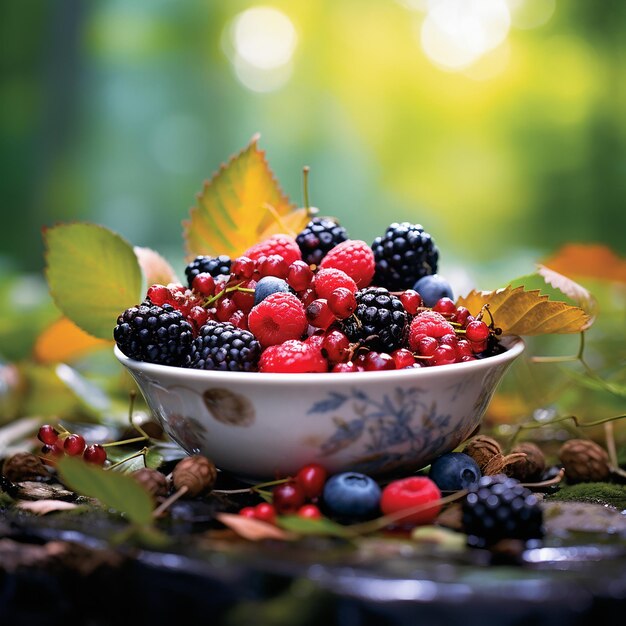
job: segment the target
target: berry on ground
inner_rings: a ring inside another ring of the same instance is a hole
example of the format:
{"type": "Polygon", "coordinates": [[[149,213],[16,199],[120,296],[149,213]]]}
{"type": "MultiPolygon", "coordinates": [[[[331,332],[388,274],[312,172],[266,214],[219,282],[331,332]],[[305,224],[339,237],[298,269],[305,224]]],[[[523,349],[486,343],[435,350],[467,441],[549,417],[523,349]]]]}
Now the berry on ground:
{"type": "Polygon", "coordinates": [[[302,467],[297,473],[294,480],[300,485],[305,494],[306,498],[313,499],[321,496],[328,475],[326,469],[322,466],[316,463],[312,463],[302,467]]]}
{"type": "Polygon", "coordinates": [[[75,434],[71,434],[65,438],[63,448],[67,455],[73,456],[77,456],[82,454],[85,448],[85,439],[81,435],[75,434]]]}
{"type": "Polygon", "coordinates": [[[347,231],[333,218],[321,217],[314,217],[308,222],[306,226],[296,237],[296,241],[301,251],[302,258],[308,265],[319,265],[326,254],[337,245],[348,239],[347,231]]]}
{"type": "Polygon", "coordinates": [[[91,444],[84,449],[83,455],[83,459],[87,462],[93,463],[99,465],[103,465],[107,459],[107,454],[105,449],[102,445],[98,444],[91,444]]]}
{"type": "Polygon", "coordinates": [[[333,268],[341,270],[354,280],[358,288],[362,289],[370,285],[374,276],[375,266],[374,256],[372,250],[364,241],[358,240],[347,240],[336,246],[325,256],[320,265],[321,268],[333,268]]]}
{"type": "Polygon", "coordinates": [[[298,509],[297,514],[301,518],[318,520],[322,518],[321,512],[317,506],[313,504],[306,504],[298,509]]]}
{"type": "Polygon", "coordinates": [[[248,317],[248,326],[263,348],[283,343],[286,341],[300,339],[306,330],[308,323],[303,304],[296,296],[290,293],[277,292],[269,295],[251,310],[248,317]]]}
{"type": "Polygon", "coordinates": [[[481,476],[480,468],[474,459],[468,455],[460,452],[451,452],[440,456],[432,462],[429,473],[429,478],[435,482],[440,490],[445,491],[454,491],[466,489],[477,483],[481,476]]]}
{"type": "Polygon", "coordinates": [[[51,446],[56,442],[59,436],[58,431],[51,425],[47,424],[40,427],[38,433],[37,438],[43,443],[51,446]]]}
{"type": "Polygon", "coordinates": [[[277,255],[283,258],[288,266],[298,260],[302,260],[300,249],[294,239],[288,235],[284,234],[276,234],[267,239],[252,246],[242,255],[256,261],[264,257],[268,257],[271,255],[277,255]]]}
{"type": "Polygon", "coordinates": [[[274,487],[272,494],[273,505],[276,511],[280,514],[291,514],[296,513],[301,506],[305,503],[306,496],[304,491],[300,485],[294,481],[290,481],[274,487]]]}
{"type": "Polygon", "coordinates": [[[323,498],[324,504],[331,513],[344,520],[351,519],[367,519],[378,515],[381,495],[380,487],[370,476],[355,472],[344,472],[333,476],[326,482],[323,492],[323,498]]]}
{"type": "Polygon", "coordinates": [[[407,515],[398,520],[402,524],[431,524],[439,513],[442,506],[436,502],[442,497],[438,487],[431,479],[421,476],[413,476],[407,478],[396,480],[388,484],[382,492],[380,506],[384,515],[399,513],[404,510],[415,508],[433,502],[433,506],[411,512],[407,511],[407,515]]]}

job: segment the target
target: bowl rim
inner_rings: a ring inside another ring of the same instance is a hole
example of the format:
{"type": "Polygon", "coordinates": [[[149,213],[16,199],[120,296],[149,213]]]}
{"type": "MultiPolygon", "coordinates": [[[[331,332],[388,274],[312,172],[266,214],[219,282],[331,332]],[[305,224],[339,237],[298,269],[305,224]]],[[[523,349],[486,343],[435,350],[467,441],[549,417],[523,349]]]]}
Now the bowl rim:
{"type": "Polygon", "coordinates": [[[497,365],[510,364],[525,350],[525,341],[519,336],[511,335],[501,338],[506,348],[505,352],[492,356],[474,361],[450,364],[437,367],[365,372],[352,372],[339,375],[331,372],[321,373],[281,373],[237,372],[214,370],[202,370],[150,363],[134,360],[122,353],[118,346],[114,345],[114,354],[121,364],[130,370],[156,376],[168,375],[181,376],[193,380],[199,380],[250,383],[293,383],[301,385],[330,385],[363,384],[393,380],[404,381],[425,381],[429,379],[443,377],[464,372],[474,372],[491,369],[497,365]]]}

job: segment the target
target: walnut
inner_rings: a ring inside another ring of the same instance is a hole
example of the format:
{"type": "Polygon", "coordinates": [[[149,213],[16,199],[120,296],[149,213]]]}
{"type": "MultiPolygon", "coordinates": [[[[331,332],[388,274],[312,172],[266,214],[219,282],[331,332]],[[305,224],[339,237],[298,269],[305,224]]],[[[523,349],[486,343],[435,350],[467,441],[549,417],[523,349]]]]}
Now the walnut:
{"type": "Polygon", "coordinates": [[[478,435],[469,441],[465,447],[463,452],[471,457],[475,460],[483,474],[485,474],[485,469],[488,465],[495,457],[502,456],[502,450],[499,443],[493,438],[483,435],[478,435]]]}
{"type": "Polygon", "coordinates": [[[607,480],[611,472],[607,452],[594,441],[583,439],[571,439],[563,444],[559,451],[559,458],[565,470],[566,479],[570,482],[595,482],[607,480]]]}
{"type": "Polygon", "coordinates": [[[132,473],[133,478],[149,493],[153,496],[158,497],[163,497],[167,496],[169,489],[168,481],[165,475],[155,469],[147,468],[141,468],[132,473]]]}
{"type": "Polygon", "coordinates": [[[526,458],[522,458],[508,465],[504,469],[504,473],[523,482],[534,482],[540,480],[546,466],[544,454],[538,446],[531,442],[524,442],[517,445],[512,449],[512,453],[524,453],[526,458]]]}
{"type": "Polygon", "coordinates": [[[29,452],[19,452],[6,459],[2,467],[2,473],[6,479],[12,482],[19,482],[32,480],[41,477],[48,477],[49,474],[45,466],[39,457],[29,452]]]}
{"type": "Polygon", "coordinates": [[[217,471],[212,461],[205,457],[200,455],[195,455],[183,459],[175,466],[172,477],[176,491],[186,487],[189,496],[194,497],[204,492],[209,492],[214,486],[217,476],[217,471]]]}

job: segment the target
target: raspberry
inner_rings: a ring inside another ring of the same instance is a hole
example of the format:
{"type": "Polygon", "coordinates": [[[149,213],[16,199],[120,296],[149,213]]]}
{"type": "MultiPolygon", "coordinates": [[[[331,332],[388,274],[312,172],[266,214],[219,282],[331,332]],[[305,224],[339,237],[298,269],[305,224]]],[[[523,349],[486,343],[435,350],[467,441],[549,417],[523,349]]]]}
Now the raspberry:
{"type": "Polygon", "coordinates": [[[270,346],[262,352],[259,363],[259,372],[285,373],[321,373],[327,371],[328,365],[319,348],[314,345],[297,340],[288,340],[281,344],[270,346]]]}
{"type": "MultiPolygon", "coordinates": [[[[387,515],[400,512],[424,504],[437,501],[441,498],[441,493],[438,487],[429,477],[413,476],[404,479],[396,480],[388,484],[382,492],[380,506],[383,514],[387,515]]],[[[441,504],[432,504],[434,506],[408,514],[399,521],[405,524],[431,524],[437,516],[441,508],[441,504]]]]}
{"type": "Polygon", "coordinates": [[[181,313],[168,304],[162,306],[152,305],[145,303],[125,310],[118,318],[113,334],[118,347],[125,355],[135,360],[174,366],[183,366],[188,363],[193,337],[192,327],[183,317],[181,313]]]}
{"type": "Polygon", "coordinates": [[[524,540],[543,537],[542,525],[543,521],[542,511],[534,494],[515,479],[501,474],[482,477],[470,490],[463,503],[463,527],[471,545],[482,547],[492,544],[502,539],[517,539],[524,540]]]}
{"type": "Polygon", "coordinates": [[[352,278],[360,289],[367,287],[371,283],[375,270],[375,264],[374,255],[371,249],[364,241],[358,240],[347,240],[337,245],[325,256],[320,265],[321,268],[335,268],[344,271],[348,276],[352,278]]]}
{"type": "Polygon", "coordinates": [[[371,287],[360,291],[356,295],[357,306],[352,316],[340,322],[340,326],[343,331],[352,342],[361,342],[368,348],[389,353],[400,347],[404,339],[408,316],[399,298],[389,292],[385,288],[371,287]]]}
{"type": "Polygon", "coordinates": [[[448,334],[454,334],[454,327],[439,313],[430,310],[426,310],[415,316],[411,322],[409,329],[409,347],[413,350],[417,350],[419,345],[419,340],[424,336],[438,339],[448,334]]]}
{"type": "Polygon", "coordinates": [[[305,228],[297,235],[296,241],[301,251],[302,257],[307,264],[313,265],[319,265],[326,254],[337,245],[348,239],[346,230],[333,218],[321,217],[315,217],[309,221],[305,228]]]}
{"type": "Polygon", "coordinates": [[[346,288],[354,294],[357,290],[357,286],[354,280],[343,271],[335,268],[325,268],[319,270],[315,277],[314,288],[319,298],[329,299],[332,292],[338,288],[346,288]]]}
{"type": "Polygon", "coordinates": [[[439,253],[430,235],[424,231],[421,225],[406,222],[400,223],[393,222],[386,230],[384,236],[375,238],[372,248],[375,259],[375,270],[374,283],[379,286],[383,286],[391,290],[399,290],[409,288],[415,289],[414,284],[423,276],[436,273],[439,253]]]}
{"type": "Polygon", "coordinates": [[[294,294],[282,292],[276,292],[269,295],[251,310],[248,317],[248,326],[263,347],[279,344],[288,340],[299,339],[305,331],[308,325],[303,304],[294,294]]]}
{"type": "Polygon", "coordinates": [[[253,260],[258,260],[262,257],[267,257],[271,255],[277,255],[282,257],[288,266],[297,260],[301,260],[301,256],[300,249],[293,238],[284,234],[276,234],[265,240],[250,247],[243,255],[253,260]]]}
{"type": "Polygon", "coordinates": [[[260,344],[251,332],[239,329],[229,322],[221,322],[209,321],[201,328],[198,336],[193,342],[189,367],[196,369],[231,371],[256,371],[257,363],[261,351],[260,344]]]}
{"type": "Polygon", "coordinates": [[[185,267],[185,272],[189,286],[191,289],[195,276],[201,273],[207,273],[214,277],[221,275],[230,276],[231,261],[230,257],[223,255],[217,257],[205,256],[199,255],[185,267]]]}

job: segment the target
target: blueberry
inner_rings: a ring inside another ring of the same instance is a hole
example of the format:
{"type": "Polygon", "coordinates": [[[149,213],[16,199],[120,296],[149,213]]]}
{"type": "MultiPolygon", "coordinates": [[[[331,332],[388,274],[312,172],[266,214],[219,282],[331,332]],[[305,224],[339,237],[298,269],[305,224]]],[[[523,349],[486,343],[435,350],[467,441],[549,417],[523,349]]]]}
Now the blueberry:
{"type": "Polygon", "coordinates": [[[437,274],[433,274],[422,277],[418,280],[412,288],[421,295],[424,306],[432,308],[440,298],[446,297],[454,300],[452,289],[449,284],[444,278],[437,274]]]}
{"type": "Polygon", "coordinates": [[[271,294],[277,292],[290,292],[291,290],[289,286],[285,280],[272,276],[265,276],[258,281],[255,288],[254,299],[254,304],[255,306],[271,294]]]}
{"type": "Polygon", "coordinates": [[[378,512],[381,493],[381,489],[373,479],[366,475],[354,472],[346,472],[332,476],[326,483],[323,492],[323,500],[330,513],[342,518],[363,519],[375,516],[378,512]]]}
{"type": "Polygon", "coordinates": [[[455,452],[451,452],[443,455],[437,458],[431,465],[429,476],[436,484],[441,491],[454,491],[468,488],[472,485],[478,482],[481,477],[480,469],[476,462],[469,456],[463,453],[455,452]]]}

